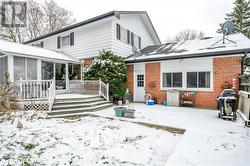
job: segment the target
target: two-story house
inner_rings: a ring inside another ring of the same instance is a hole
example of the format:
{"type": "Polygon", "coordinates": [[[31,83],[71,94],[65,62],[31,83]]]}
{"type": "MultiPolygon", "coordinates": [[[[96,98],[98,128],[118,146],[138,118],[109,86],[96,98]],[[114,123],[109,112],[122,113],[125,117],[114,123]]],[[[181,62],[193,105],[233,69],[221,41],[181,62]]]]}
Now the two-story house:
{"type": "Polygon", "coordinates": [[[84,21],[75,24],[37,38],[24,42],[24,44],[27,44],[61,52],[72,57],[83,61],[87,67],[91,62],[93,58],[97,56],[100,50],[105,49],[113,51],[116,54],[121,56],[126,57],[132,54],[132,45],[140,49],[141,49],[150,45],[157,45],[162,44],[146,11],[113,11],[106,13],[84,21]]]}

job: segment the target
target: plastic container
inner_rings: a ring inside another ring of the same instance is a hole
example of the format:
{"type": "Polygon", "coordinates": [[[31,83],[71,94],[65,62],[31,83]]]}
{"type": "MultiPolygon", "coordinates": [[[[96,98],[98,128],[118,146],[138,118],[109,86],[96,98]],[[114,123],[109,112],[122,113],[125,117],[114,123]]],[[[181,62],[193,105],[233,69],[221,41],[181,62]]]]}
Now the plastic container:
{"type": "Polygon", "coordinates": [[[135,118],[134,117],[135,110],[133,109],[129,109],[125,110],[125,117],[131,118],[135,118]]]}
{"type": "Polygon", "coordinates": [[[155,104],[154,100],[147,100],[147,105],[154,105],[155,104]]]}
{"type": "Polygon", "coordinates": [[[115,112],[115,115],[118,117],[124,117],[126,109],[128,108],[125,107],[116,107],[114,108],[115,112]]]}
{"type": "Polygon", "coordinates": [[[164,107],[165,106],[167,106],[167,101],[165,99],[163,102],[164,107]]]}

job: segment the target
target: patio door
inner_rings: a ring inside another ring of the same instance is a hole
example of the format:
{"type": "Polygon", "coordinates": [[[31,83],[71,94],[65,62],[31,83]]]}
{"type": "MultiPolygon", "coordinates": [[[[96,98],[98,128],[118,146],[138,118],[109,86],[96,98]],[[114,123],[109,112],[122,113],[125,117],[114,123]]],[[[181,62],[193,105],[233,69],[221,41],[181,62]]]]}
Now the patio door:
{"type": "Polygon", "coordinates": [[[56,90],[65,90],[66,88],[66,64],[59,63],[55,63],[55,72],[56,86],[56,90]]]}
{"type": "Polygon", "coordinates": [[[139,102],[144,102],[145,92],[145,75],[144,71],[135,71],[135,77],[134,81],[135,79],[134,86],[134,101],[139,102]]]}

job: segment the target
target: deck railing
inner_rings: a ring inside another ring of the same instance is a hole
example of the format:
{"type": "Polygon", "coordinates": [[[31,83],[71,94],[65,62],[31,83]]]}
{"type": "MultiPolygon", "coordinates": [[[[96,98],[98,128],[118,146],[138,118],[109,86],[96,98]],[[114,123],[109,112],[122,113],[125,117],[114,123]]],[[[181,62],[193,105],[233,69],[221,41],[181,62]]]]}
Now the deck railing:
{"type": "Polygon", "coordinates": [[[51,111],[55,97],[55,83],[54,79],[52,80],[21,80],[14,82],[14,84],[17,89],[16,91],[17,95],[17,100],[20,101],[23,108],[24,109],[44,110],[48,110],[51,111]]]}
{"type": "Polygon", "coordinates": [[[100,95],[106,99],[108,102],[109,98],[109,86],[108,82],[106,85],[103,81],[99,80],[71,80],[70,79],[69,84],[68,92],[71,93],[87,94],[100,95]]]}
{"type": "Polygon", "coordinates": [[[18,99],[21,100],[40,99],[47,99],[49,96],[49,88],[50,88],[53,81],[54,80],[18,80],[20,81],[16,81],[15,84],[18,88],[19,86],[18,99]]]}
{"type": "Polygon", "coordinates": [[[104,97],[108,102],[109,100],[109,83],[106,84],[100,80],[99,79],[100,90],[99,94],[104,97]]]}
{"type": "Polygon", "coordinates": [[[48,111],[51,111],[53,106],[54,101],[56,96],[56,92],[55,83],[55,79],[53,79],[51,84],[48,90],[48,111]]]}
{"type": "MultiPolygon", "coordinates": [[[[30,101],[33,101],[39,103],[43,103],[41,107],[44,107],[44,103],[47,107],[46,110],[51,111],[56,95],[56,85],[55,79],[51,79],[53,80],[21,80],[14,82],[16,88],[17,87],[18,88],[17,93],[17,97],[18,101],[30,103],[30,101]]],[[[99,80],[70,80],[69,82],[68,91],[65,91],[65,93],[72,93],[85,94],[100,95],[106,99],[108,102],[109,100],[109,83],[105,84],[103,81],[99,80]]],[[[35,105],[34,102],[33,105],[35,105]]]]}

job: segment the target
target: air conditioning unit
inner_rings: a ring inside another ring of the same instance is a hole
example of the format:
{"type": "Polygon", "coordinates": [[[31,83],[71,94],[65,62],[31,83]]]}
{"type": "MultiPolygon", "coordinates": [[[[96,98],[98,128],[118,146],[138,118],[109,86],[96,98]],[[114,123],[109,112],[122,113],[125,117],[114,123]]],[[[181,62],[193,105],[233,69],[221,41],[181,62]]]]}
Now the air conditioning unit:
{"type": "Polygon", "coordinates": [[[167,105],[170,106],[177,106],[177,108],[180,104],[180,94],[179,90],[173,89],[169,90],[167,90],[167,105]]]}

